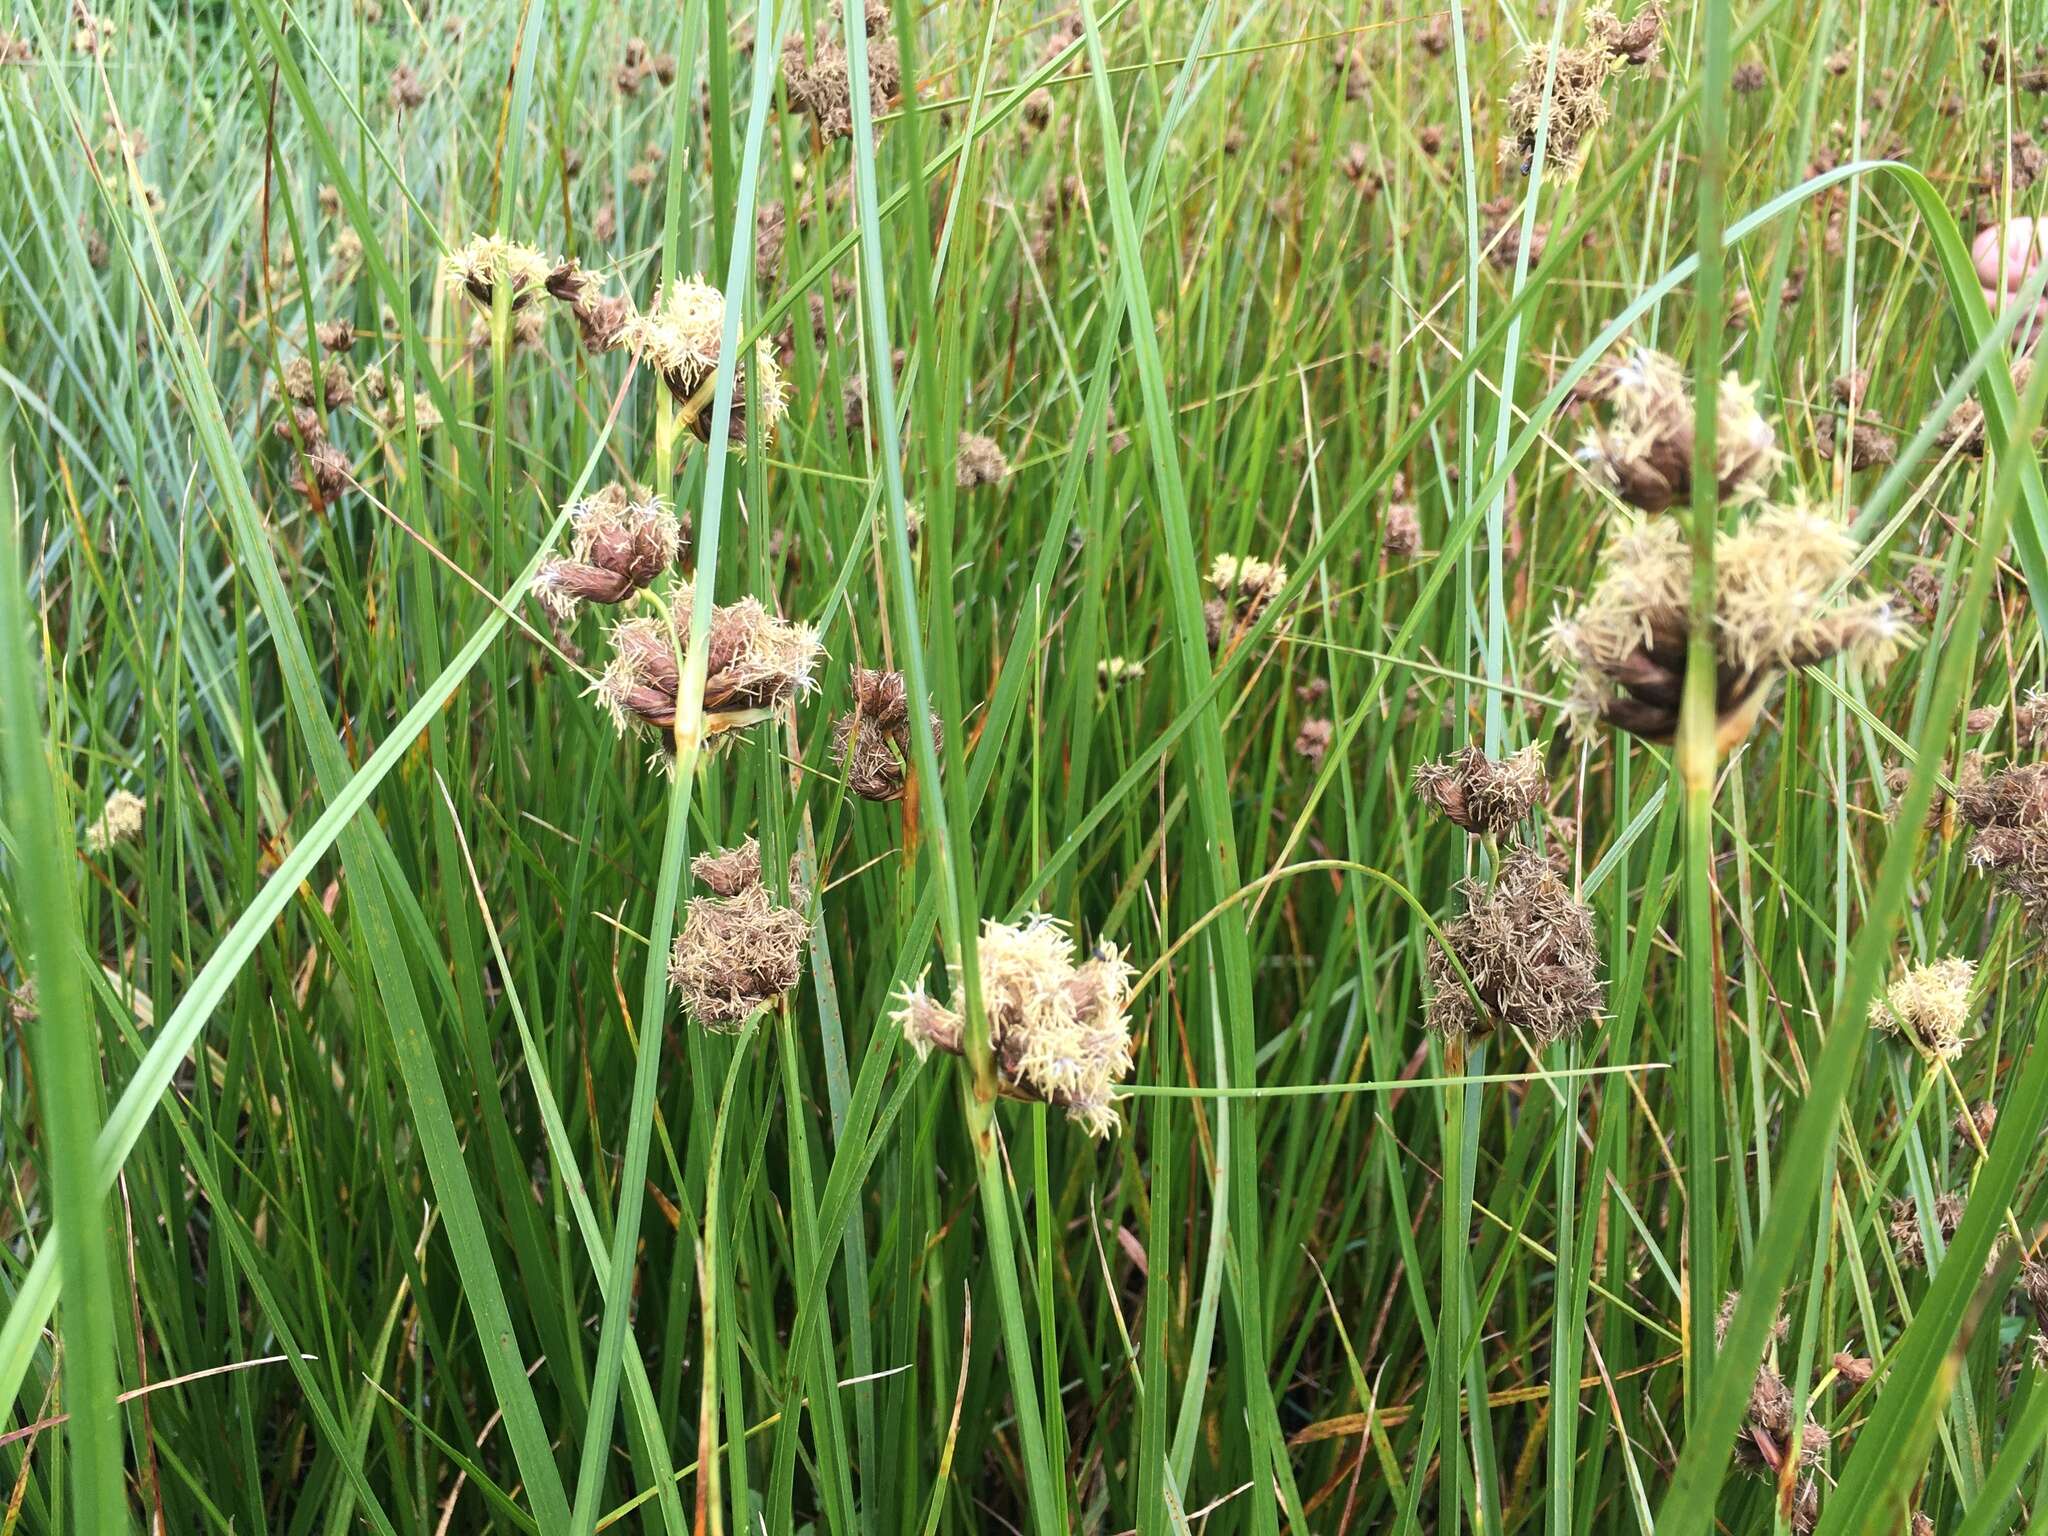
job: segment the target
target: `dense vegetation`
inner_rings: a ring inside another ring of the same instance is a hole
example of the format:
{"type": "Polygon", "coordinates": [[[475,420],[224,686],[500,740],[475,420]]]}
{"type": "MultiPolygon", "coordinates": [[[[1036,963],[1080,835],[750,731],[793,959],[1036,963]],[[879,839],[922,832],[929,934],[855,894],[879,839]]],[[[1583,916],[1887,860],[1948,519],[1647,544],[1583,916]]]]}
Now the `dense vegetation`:
{"type": "Polygon", "coordinates": [[[2048,495],[2032,443],[2048,375],[2020,366],[2048,262],[1995,230],[2041,202],[2034,7],[1687,1],[1611,16],[1558,0],[1415,9],[1252,0],[630,4],[44,4],[0,29],[0,989],[4,989],[0,1532],[1508,1531],[2024,1530],[2048,1493],[2048,1181],[2039,922],[2048,911],[2048,495]]]}

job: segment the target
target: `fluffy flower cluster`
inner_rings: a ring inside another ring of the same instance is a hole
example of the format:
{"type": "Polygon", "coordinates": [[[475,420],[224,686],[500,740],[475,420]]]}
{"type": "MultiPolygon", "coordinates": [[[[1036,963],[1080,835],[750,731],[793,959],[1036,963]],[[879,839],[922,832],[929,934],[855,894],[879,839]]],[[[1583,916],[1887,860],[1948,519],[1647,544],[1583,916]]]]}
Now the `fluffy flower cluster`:
{"type": "MultiPolygon", "coordinates": [[[[840,38],[845,0],[833,0],[829,19],[819,21],[808,43],[800,32],[785,38],[781,53],[785,92],[791,106],[814,121],[821,136],[829,142],[851,136],[853,126],[851,64],[840,38]]],[[[877,116],[885,111],[902,84],[898,44],[886,34],[891,11],[887,0],[864,0],[863,20],[867,40],[867,70],[871,109],[877,116]]]]}
{"type": "MultiPolygon", "coordinates": [[[[906,685],[900,672],[855,668],[852,677],[853,708],[834,722],[833,757],[847,773],[848,788],[862,799],[881,802],[900,801],[905,791],[912,751],[906,685]]],[[[940,738],[940,722],[935,714],[930,717],[935,742],[940,738]]]]}
{"type": "Polygon", "coordinates": [[[1952,957],[1908,967],[1872,1012],[1873,1026],[1904,1036],[1930,1057],[1952,1061],[1962,1054],[1970,1022],[1969,1003],[1976,963],[1966,958],[1952,957]]]}
{"type": "Polygon", "coordinates": [[[1601,1012],[1605,999],[1591,910],[1578,901],[1554,864],[1537,851],[1517,847],[1504,855],[1493,883],[1467,878],[1455,887],[1467,910],[1443,925],[1450,952],[1433,940],[1427,952],[1425,967],[1431,990],[1424,1017],[1426,1027],[1445,1038],[1482,1036],[1503,1025],[1521,1030],[1538,1049],[1569,1037],[1601,1012]],[[1459,964],[1472,984],[1469,994],[1459,974],[1459,964]]]}
{"type": "MultiPolygon", "coordinates": [[[[1716,539],[1716,706],[1723,749],[1746,737],[1776,676],[1791,668],[1818,663],[1839,654],[1879,671],[1886,667],[1911,637],[1907,619],[1890,597],[1846,592],[1859,548],[1846,526],[1821,507],[1800,503],[1767,508],[1716,539]]],[[[1566,710],[1575,730],[1586,735],[1600,722],[1651,740],[1669,740],[1677,727],[1685,668],[1693,558],[1683,532],[1674,521],[1632,520],[1608,550],[1605,572],[1582,608],[1552,625],[1546,644],[1553,661],[1575,674],[1566,710]]]]}
{"type": "Polygon", "coordinates": [[[759,843],[751,837],[738,847],[694,858],[691,872],[710,894],[691,897],[670,954],[669,977],[692,1017],[714,1032],[733,1032],[748,1018],[792,991],[800,981],[809,925],[802,909],[808,904],[808,893],[798,884],[793,864],[790,882],[791,904],[779,903],[762,882],[759,843]]]}
{"type": "Polygon", "coordinates": [[[519,311],[543,293],[555,264],[535,248],[496,235],[475,236],[443,258],[443,273],[450,284],[464,290],[484,313],[492,311],[498,286],[506,286],[510,308],[519,311]]]}
{"type": "Polygon", "coordinates": [[[1603,90],[1610,74],[1622,65],[1644,66],[1655,60],[1663,21],[1659,5],[1646,5],[1629,24],[1622,24],[1605,8],[1594,9],[1587,17],[1587,41],[1556,49],[1554,69],[1549,45],[1531,46],[1507,97],[1507,131],[1499,147],[1502,164],[1532,170],[1539,127],[1548,113],[1548,131],[1545,147],[1545,170],[1561,179],[1574,179],[1582,168],[1593,136],[1610,114],[1603,90]]]}
{"type": "Polygon", "coordinates": [[[2038,924],[2048,919],[2048,763],[2015,764],[1987,777],[1975,777],[1957,786],[1957,813],[1976,831],[1967,854],[1971,865],[1992,873],[2000,885],[2018,898],[2028,918],[2038,924]]]}
{"type": "MultiPolygon", "coordinates": [[[[706,647],[703,731],[714,742],[721,734],[759,721],[777,705],[812,686],[812,674],[823,649],[813,628],[771,615],[750,596],[713,609],[706,647]]],[[[594,689],[619,730],[640,729],[656,732],[665,753],[672,750],[682,666],[666,622],[657,617],[642,614],[615,624],[610,637],[614,655],[594,689]]],[[[677,582],[666,601],[679,627],[686,624],[694,600],[690,583],[677,582]]]]}
{"type": "Polygon", "coordinates": [[[1205,604],[1204,615],[1209,647],[1213,653],[1251,627],[1285,587],[1288,577],[1286,566],[1254,557],[1224,554],[1216,557],[1207,578],[1217,594],[1205,604]]]}
{"type": "MultiPolygon", "coordinates": [[[[721,359],[727,302],[721,292],[698,276],[672,282],[647,313],[622,322],[617,339],[636,359],[658,371],[680,409],[685,424],[701,442],[708,442],[712,425],[713,390],[721,359]]],[[[737,359],[729,439],[735,447],[744,447],[747,433],[748,368],[752,366],[758,386],[762,441],[768,442],[786,411],[784,385],[770,345],[757,341],[751,361],[737,359]]]]}
{"type": "Polygon", "coordinates": [[[109,795],[98,818],[86,828],[84,841],[87,849],[93,853],[102,853],[118,844],[130,841],[141,834],[147,802],[127,789],[117,789],[109,795]]]}
{"type": "MultiPolygon", "coordinates": [[[[1670,356],[1639,347],[1622,360],[1606,366],[1578,389],[1579,398],[1603,403],[1607,420],[1584,435],[1577,456],[1623,500],[1645,511],[1655,512],[1689,502],[1693,488],[1696,408],[1681,368],[1670,356]]],[[[1782,456],[1771,423],[1756,409],[1756,387],[1729,374],[1716,394],[1715,464],[1719,499],[1740,502],[1761,497],[1782,456]]]]}
{"type": "MultiPolygon", "coordinates": [[[[1020,925],[986,921],[976,950],[980,995],[1002,1088],[1010,1096],[1060,1107],[1094,1136],[1107,1136],[1120,1122],[1112,1101],[1114,1086],[1132,1070],[1133,1052],[1127,1015],[1131,969],[1115,945],[1099,943],[1091,957],[1077,966],[1075,942],[1062,923],[1041,914],[1031,914],[1020,925]]],[[[920,984],[908,992],[893,1017],[922,1059],[934,1048],[961,1055],[963,1015],[935,1001],[920,984]]],[[[950,988],[956,999],[963,994],[957,967],[950,988]]]]}
{"type": "Polygon", "coordinates": [[[535,579],[534,589],[541,602],[561,621],[572,619],[584,601],[618,605],[655,582],[675,561],[683,535],[682,524],[667,504],[644,487],[627,487],[614,482],[569,507],[572,538],[568,556],[545,561],[535,579]]]}

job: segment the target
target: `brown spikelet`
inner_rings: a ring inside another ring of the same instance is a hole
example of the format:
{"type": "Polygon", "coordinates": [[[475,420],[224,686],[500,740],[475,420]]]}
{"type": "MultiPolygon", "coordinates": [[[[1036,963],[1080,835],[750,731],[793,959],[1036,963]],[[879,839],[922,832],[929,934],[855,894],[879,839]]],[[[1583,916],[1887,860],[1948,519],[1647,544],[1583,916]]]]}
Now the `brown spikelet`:
{"type": "Polygon", "coordinates": [[[1478,745],[1468,745],[1442,761],[1417,765],[1411,780],[1418,797],[1454,824],[1472,833],[1505,838],[1547,797],[1548,785],[1539,748],[1533,745],[1500,761],[1490,760],[1478,745]]]}
{"type": "Polygon", "coordinates": [[[733,1032],[747,1019],[793,990],[800,981],[810,926],[802,910],[809,898],[796,883],[792,866],[791,905],[780,904],[760,882],[760,849],[751,837],[738,847],[694,858],[691,871],[713,894],[690,899],[683,926],[671,948],[669,977],[690,1016],[713,1032],[733,1032]]]}
{"type": "MultiPolygon", "coordinates": [[[[851,677],[854,706],[834,723],[833,756],[846,772],[849,789],[860,798],[877,802],[894,802],[904,797],[912,753],[905,681],[899,672],[855,668],[851,677]]],[[[936,746],[942,732],[936,714],[929,716],[936,746]]]]}

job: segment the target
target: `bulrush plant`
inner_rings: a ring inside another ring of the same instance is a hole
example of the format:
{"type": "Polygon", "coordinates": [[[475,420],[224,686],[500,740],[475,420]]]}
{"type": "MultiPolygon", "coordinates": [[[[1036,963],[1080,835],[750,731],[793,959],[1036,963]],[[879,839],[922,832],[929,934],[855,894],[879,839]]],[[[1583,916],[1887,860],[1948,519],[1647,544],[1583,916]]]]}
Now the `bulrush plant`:
{"type": "MultiPolygon", "coordinates": [[[[903,799],[910,770],[912,748],[906,685],[900,672],[855,667],[851,683],[854,706],[835,721],[832,750],[835,759],[846,773],[848,788],[860,798],[880,803],[903,799]]],[[[935,744],[941,737],[940,720],[935,713],[929,717],[935,744]]]]}
{"type": "Polygon", "coordinates": [[[1468,745],[1444,760],[1416,765],[1411,780],[1416,796],[1453,824],[1476,835],[1502,839],[1514,831],[1547,796],[1548,783],[1538,746],[1532,745],[1500,761],[1490,759],[1478,745],[1468,745]]]}
{"type": "MultiPolygon", "coordinates": [[[[657,294],[651,309],[623,323],[617,340],[638,360],[656,370],[678,406],[683,423],[700,442],[708,442],[712,426],[712,405],[721,357],[726,310],[724,294],[698,276],[676,280],[657,294]]],[[[761,441],[769,442],[787,409],[782,379],[769,344],[764,340],[756,342],[751,363],[759,395],[761,441]]],[[[729,438],[732,445],[744,449],[747,432],[747,359],[737,359],[729,438]]]]}
{"type": "MultiPolygon", "coordinates": [[[[1717,663],[1715,699],[1718,744],[1724,753],[1749,735],[1776,679],[1786,671],[1839,656],[1881,673],[1912,636],[1902,608],[1889,596],[1848,592],[1859,547],[1848,528],[1829,511],[1801,502],[1765,508],[1716,536],[1713,640],[1717,663]]],[[[1683,529],[1674,519],[1629,519],[1606,553],[1603,575],[1582,607],[1552,624],[1545,645],[1554,662],[1573,676],[1565,713],[1575,732],[1586,736],[1602,723],[1651,741],[1670,742],[1678,722],[1686,661],[1693,557],[1683,529]]]]}
{"type": "Polygon", "coordinates": [[[1555,862],[1536,850],[1517,846],[1504,853],[1491,880],[1467,877],[1454,887],[1466,910],[1443,925],[1443,942],[1429,941],[1424,967],[1430,988],[1424,1016],[1425,1028],[1446,1040],[1469,1041],[1506,1027],[1521,1032],[1537,1050],[1571,1037],[1602,1013],[1605,997],[1591,909],[1577,899],[1555,862]]]}
{"type": "Polygon", "coordinates": [[[571,620],[584,602],[619,605],[650,586],[674,564],[684,535],[683,525],[667,503],[646,488],[613,483],[568,507],[572,533],[568,556],[546,560],[536,575],[532,590],[557,619],[571,620]]]}
{"type": "Polygon", "coordinates": [[[689,1015],[709,1031],[735,1033],[745,1021],[791,992],[801,980],[809,923],[804,912],[810,897],[790,870],[790,902],[780,902],[763,882],[758,841],[751,837],[736,847],[692,859],[691,873],[709,894],[692,896],[670,953],[669,978],[689,1015]]]}
{"type": "MultiPolygon", "coordinates": [[[[1607,419],[1584,435],[1577,456],[1623,501],[1646,512],[1659,512],[1689,503],[1692,494],[1696,407],[1680,365],[1662,353],[1639,346],[1620,361],[1607,363],[1577,389],[1576,398],[1602,403],[1607,419]]],[[[1742,503],[1762,496],[1782,459],[1772,425],[1756,408],[1756,388],[1730,374],[1716,393],[1716,470],[1719,499],[1742,503]]]]}
{"type": "Polygon", "coordinates": [[[495,235],[473,237],[444,257],[442,270],[449,283],[465,292],[486,315],[492,311],[499,286],[506,288],[511,309],[519,312],[544,293],[555,264],[536,249],[495,235]]]}
{"type": "MultiPolygon", "coordinates": [[[[1112,1093],[1133,1067],[1133,1049],[1127,1012],[1132,970],[1115,944],[1099,942],[1088,959],[1077,964],[1075,942],[1065,925],[1036,912],[1017,924],[986,920],[977,945],[979,992],[1001,1089],[1006,1096],[1058,1107],[1095,1137],[1106,1137],[1121,1124],[1112,1093]]],[[[935,1001],[920,982],[907,991],[893,1017],[922,1060],[934,1049],[964,1056],[964,1019],[960,1010],[935,1001]]],[[[963,998],[962,980],[954,966],[950,991],[956,1000],[963,998]]]]}
{"type": "MultiPolygon", "coordinates": [[[[777,707],[814,686],[812,674],[823,652],[814,629],[770,614],[757,599],[750,596],[713,608],[706,644],[702,739],[715,745],[725,733],[768,719],[777,707]]],[[[694,599],[690,582],[678,581],[654,614],[632,616],[615,625],[609,635],[614,657],[593,688],[620,732],[653,733],[665,758],[675,754],[682,662],[670,624],[685,625],[694,599]]]]}

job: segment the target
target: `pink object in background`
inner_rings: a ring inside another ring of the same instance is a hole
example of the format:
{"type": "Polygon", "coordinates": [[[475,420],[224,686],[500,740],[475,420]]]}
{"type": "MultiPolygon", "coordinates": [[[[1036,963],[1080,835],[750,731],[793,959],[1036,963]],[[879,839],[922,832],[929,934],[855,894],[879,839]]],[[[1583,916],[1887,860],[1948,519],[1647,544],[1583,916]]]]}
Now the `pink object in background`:
{"type": "MultiPolygon", "coordinates": [[[[1973,245],[1972,257],[1987,306],[1995,314],[2034,276],[2044,258],[2048,258],[2048,218],[2020,217],[2009,220],[2002,226],[1992,225],[1981,230],[1973,245]]],[[[2048,294],[2036,304],[2034,320],[2048,319],[2048,294]]],[[[2014,338],[2021,346],[2031,342],[2034,325],[2027,325],[2014,338]]]]}

